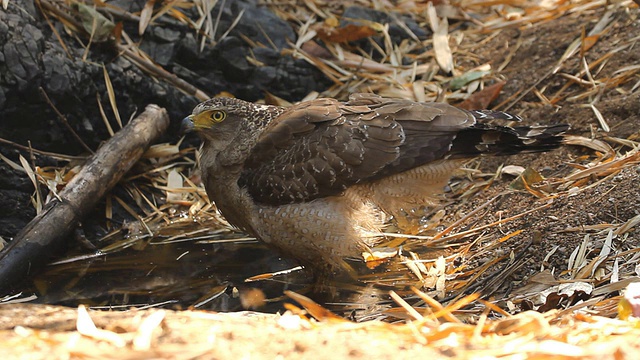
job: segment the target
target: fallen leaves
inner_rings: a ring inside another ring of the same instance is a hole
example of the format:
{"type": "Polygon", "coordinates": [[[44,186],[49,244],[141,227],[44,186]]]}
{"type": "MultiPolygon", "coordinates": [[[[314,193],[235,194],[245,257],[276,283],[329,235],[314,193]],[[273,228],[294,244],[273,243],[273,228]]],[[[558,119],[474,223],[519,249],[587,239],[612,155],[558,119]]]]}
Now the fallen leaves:
{"type": "Polygon", "coordinates": [[[348,23],[341,26],[339,20],[331,16],[314,28],[319,38],[324,41],[340,43],[350,42],[373,36],[380,33],[384,27],[381,24],[360,19],[354,19],[354,23],[348,23]]]}

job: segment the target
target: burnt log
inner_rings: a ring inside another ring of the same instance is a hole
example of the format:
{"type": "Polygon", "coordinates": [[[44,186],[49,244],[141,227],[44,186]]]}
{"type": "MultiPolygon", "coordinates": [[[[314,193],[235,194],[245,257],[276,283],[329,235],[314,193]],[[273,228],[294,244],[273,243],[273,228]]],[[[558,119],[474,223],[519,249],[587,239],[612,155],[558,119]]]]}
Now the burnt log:
{"type": "Polygon", "coordinates": [[[12,285],[32,274],[50,260],[51,254],[64,245],[70,233],[78,223],[96,204],[99,199],[103,197],[138,160],[147,148],[165,132],[169,125],[169,117],[166,110],[155,105],[149,105],[143,113],[129,123],[100,148],[88,161],[81,170],[52,201],[47,204],[44,210],[29,223],[0,254],[0,295],[11,290],[12,285]]]}

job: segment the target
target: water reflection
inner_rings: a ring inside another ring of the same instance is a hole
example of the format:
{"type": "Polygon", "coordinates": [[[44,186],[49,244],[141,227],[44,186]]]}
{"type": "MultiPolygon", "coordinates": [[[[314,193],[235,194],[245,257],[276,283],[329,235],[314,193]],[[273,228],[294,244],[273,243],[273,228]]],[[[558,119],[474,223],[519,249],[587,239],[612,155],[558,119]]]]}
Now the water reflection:
{"type": "MultiPolygon", "coordinates": [[[[158,305],[177,309],[191,307],[221,311],[241,310],[241,295],[248,289],[256,288],[261,290],[269,300],[280,297],[285,289],[299,291],[313,280],[305,271],[294,271],[268,281],[245,283],[245,279],[266,272],[275,272],[296,267],[294,262],[281,258],[274,252],[255,240],[228,232],[210,231],[191,237],[177,237],[165,229],[161,234],[147,239],[132,238],[110,239],[110,244],[95,252],[73,250],[67,257],[50,265],[33,280],[32,287],[22,292],[34,291],[39,297],[34,302],[75,306],[81,303],[93,306],[110,307],[151,306],[158,305]]],[[[268,301],[262,310],[275,311],[281,310],[281,304],[268,301]]],[[[181,227],[181,234],[188,234],[185,228],[181,227]]],[[[191,224],[194,229],[201,225],[191,224]]]]}
{"type": "MultiPolygon", "coordinates": [[[[73,306],[84,303],[94,307],[113,309],[143,308],[152,306],[176,309],[194,308],[221,311],[235,311],[251,308],[269,312],[283,311],[283,301],[293,302],[282,295],[286,289],[306,295],[334,312],[356,320],[366,320],[384,317],[383,312],[393,306],[388,290],[393,290],[402,296],[415,296],[410,287],[421,287],[428,283],[407,271],[406,256],[397,256],[370,270],[361,262],[350,263],[358,275],[358,279],[344,278],[318,281],[293,261],[279,257],[277,253],[255,240],[228,228],[221,228],[219,223],[210,224],[185,221],[172,224],[159,224],[154,228],[139,228],[135,231],[113,233],[97,242],[99,249],[76,248],[70,251],[66,257],[51,264],[23,290],[24,297],[34,292],[38,297],[32,302],[73,306]],[[258,280],[248,282],[249,277],[258,280]]],[[[409,249],[419,247],[427,259],[435,259],[438,255],[434,247],[426,247],[421,241],[409,242],[403,245],[409,249]]]]}

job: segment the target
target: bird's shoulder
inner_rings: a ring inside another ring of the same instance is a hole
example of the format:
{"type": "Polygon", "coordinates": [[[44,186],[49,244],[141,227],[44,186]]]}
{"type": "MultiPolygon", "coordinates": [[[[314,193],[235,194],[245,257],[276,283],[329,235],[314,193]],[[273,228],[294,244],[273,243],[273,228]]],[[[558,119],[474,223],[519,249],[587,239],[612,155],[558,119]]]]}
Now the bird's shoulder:
{"type": "Polygon", "coordinates": [[[444,103],[428,102],[418,102],[406,99],[386,98],[372,93],[356,93],[349,96],[348,100],[344,102],[331,98],[320,98],[295,104],[285,109],[266,126],[263,132],[265,136],[269,136],[271,132],[282,133],[302,134],[323,125],[351,127],[358,126],[362,122],[367,126],[387,127],[394,122],[413,122],[417,126],[440,127],[454,127],[463,128],[472,125],[475,121],[475,117],[469,112],[444,103]]]}

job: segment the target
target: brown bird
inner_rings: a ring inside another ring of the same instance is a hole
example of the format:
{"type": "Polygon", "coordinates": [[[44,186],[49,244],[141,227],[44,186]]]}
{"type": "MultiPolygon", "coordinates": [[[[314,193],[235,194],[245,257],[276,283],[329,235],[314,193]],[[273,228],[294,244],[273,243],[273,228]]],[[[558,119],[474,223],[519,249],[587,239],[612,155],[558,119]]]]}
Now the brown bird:
{"type": "Polygon", "coordinates": [[[488,124],[490,120],[518,121],[519,117],[502,112],[486,110],[467,111],[442,103],[425,103],[406,100],[385,98],[372,94],[352,94],[347,102],[325,98],[304,102],[288,108],[255,104],[232,98],[214,98],[197,105],[184,122],[187,127],[196,130],[204,141],[200,163],[203,181],[209,197],[229,222],[323,275],[339,272],[344,268],[344,258],[362,259],[362,254],[376,243],[370,233],[379,230],[389,216],[425,204],[433,204],[435,195],[442,191],[452,172],[469,159],[484,154],[499,155],[548,150],[558,146],[569,125],[510,127],[488,124]]]}

